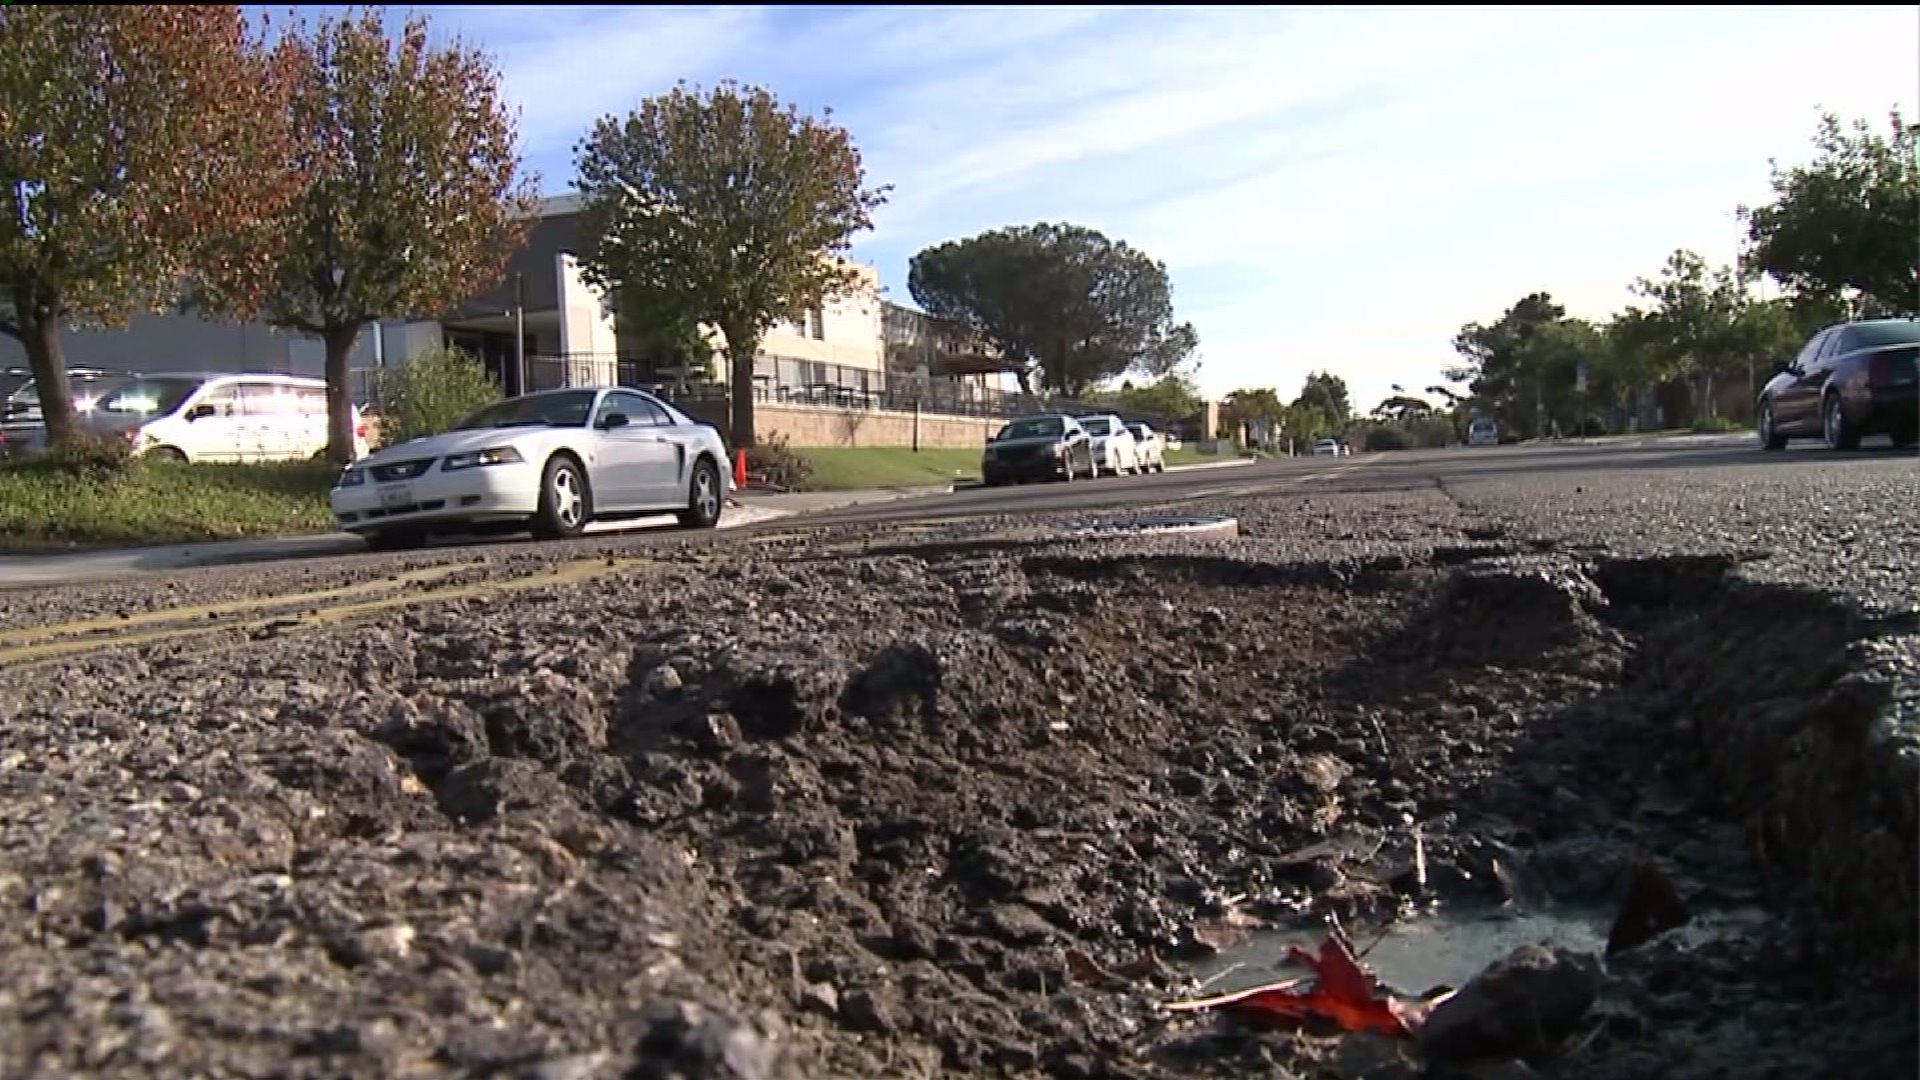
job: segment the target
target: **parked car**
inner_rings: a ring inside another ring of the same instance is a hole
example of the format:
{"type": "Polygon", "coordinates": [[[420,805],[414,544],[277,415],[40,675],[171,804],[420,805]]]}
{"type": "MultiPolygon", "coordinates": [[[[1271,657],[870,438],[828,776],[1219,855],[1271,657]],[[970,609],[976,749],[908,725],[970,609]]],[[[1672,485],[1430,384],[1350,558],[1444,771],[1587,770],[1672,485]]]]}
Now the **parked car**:
{"type": "MultiPolygon", "coordinates": [[[[136,454],[183,462],[257,462],[310,459],[323,453],[327,444],[326,385],[323,379],[274,373],[167,373],[137,376],[120,382],[78,418],[83,431],[127,440],[136,454]]],[[[45,449],[45,428],[36,423],[20,441],[28,452],[45,449]]],[[[357,453],[365,453],[365,434],[356,411],[357,453]]]]}
{"type": "Polygon", "coordinates": [[[1165,456],[1167,441],[1161,434],[1144,422],[1126,424],[1126,429],[1133,437],[1140,471],[1165,472],[1165,456]]]}
{"type": "Polygon", "coordinates": [[[1497,445],[1499,441],[1498,423],[1490,417],[1477,417],[1468,424],[1467,443],[1469,447],[1492,446],[1497,445]]]}
{"type": "Polygon", "coordinates": [[[987,486],[998,486],[1006,483],[1055,478],[1070,481],[1081,475],[1098,477],[1100,469],[1089,434],[1075,417],[1062,414],[1039,414],[1015,419],[1002,427],[986,444],[982,458],[982,478],[987,486]]]}
{"type": "Polygon", "coordinates": [[[331,492],[331,506],[341,529],[364,536],[374,548],[415,547],[432,534],[481,527],[529,527],[541,539],[578,536],[591,521],[673,513],[688,528],[716,527],[731,483],[720,432],[654,396],[628,388],[576,388],[534,393],[498,401],[474,412],[448,432],[389,446],[341,471],[331,492]]]}
{"type": "Polygon", "coordinates": [[[1315,443],[1311,453],[1316,456],[1346,456],[1351,454],[1351,447],[1337,439],[1331,438],[1323,438],[1315,443]]]}
{"type": "Polygon", "coordinates": [[[1819,437],[1832,449],[1853,449],[1867,435],[1885,434],[1900,446],[1912,446],[1920,435],[1920,318],[1907,316],[1861,320],[1828,327],[1814,334],[1793,360],[1782,366],[1761,390],[1757,406],[1756,435],[1766,450],[1782,450],[1792,438],[1819,437]]]}
{"type": "MultiPolygon", "coordinates": [[[[0,454],[11,448],[24,449],[36,441],[37,430],[43,421],[37,383],[25,369],[8,369],[9,375],[18,372],[22,378],[0,401],[0,454]]],[[[85,415],[92,411],[99,398],[138,376],[129,373],[82,367],[67,369],[75,412],[85,415]]]]}
{"type": "Polygon", "coordinates": [[[1142,471],[1134,438],[1118,415],[1110,414],[1096,414],[1078,417],[1079,422],[1092,441],[1092,455],[1102,470],[1117,473],[1136,473],[1142,471]]]}

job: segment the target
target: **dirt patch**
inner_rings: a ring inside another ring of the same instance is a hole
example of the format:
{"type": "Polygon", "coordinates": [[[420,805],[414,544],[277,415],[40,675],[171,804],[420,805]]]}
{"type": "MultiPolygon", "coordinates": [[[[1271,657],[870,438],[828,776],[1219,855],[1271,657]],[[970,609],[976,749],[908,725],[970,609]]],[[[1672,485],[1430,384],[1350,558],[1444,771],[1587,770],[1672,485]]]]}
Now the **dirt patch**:
{"type": "MultiPolygon", "coordinates": [[[[1915,1069],[1912,986],[1859,986],[1816,950],[1837,920],[1879,932],[1912,896],[1882,898],[1868,916],[1837,909],[1820,884],[1863,872],[1856,857],[1779,858],[1750,846],[1750,812],[1793,819],[1768,837],[1836,842],[1869,811],[1835,796],[1846,780],[1768,785],[1822,708],[1755,728],[1748,703],[1847,694],[1847,644],[1876,630],[1842,618],[1796,624],[1799,644],[1764,658],[1797,674],[1714,685],[1707,673],[1755,664],[1762,633],[1695,657],[1686,642],[1725,642],[1761,605],[1779,619],[1810,610],[1799,594],[1731,592],[1718,568],[1589,561],[1485,545],[1312,566],[1217,554],[1115,557],[976,546],[801,563],[764,556],[715,571],[665,570],[256,647],[214,662],[94,660],[85,681],[9,693],[3,730],[0,899],[22,915],[0,931],[0,1056],[11,1073],[718,1077],[1012,1075],[1143,1077],[1354,1074],[1354,1053],[1332,1040],[1159,1015],[1153,1004],[1192,988],[1181,963],[1215,954],[1245,927],[1301,927],[1327,915],[1386,928],[1423,904],[1611,904],[1632,867],[1653,859],[1695,908],[1752,907],[1780,916],[1701,943],[1666,937],[1615,958],[1574,1052],[1535,1063],[1546,1074],[1609,1078],[1777,1073],[1908,1075],[1915,1069]]],[[[1882,857],[1914,834],[1890,817],[1882,857]]]]}

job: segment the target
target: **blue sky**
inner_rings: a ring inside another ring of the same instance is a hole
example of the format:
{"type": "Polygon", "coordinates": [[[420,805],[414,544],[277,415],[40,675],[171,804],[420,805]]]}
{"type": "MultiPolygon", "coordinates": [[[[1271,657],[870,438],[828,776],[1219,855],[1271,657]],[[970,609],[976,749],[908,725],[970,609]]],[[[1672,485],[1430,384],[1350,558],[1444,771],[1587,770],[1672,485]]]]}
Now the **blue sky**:
{"type": "Polygon", "coordinates": [[[1626,301],[1628,284],[1682,245],[1730,262],[1738,234],[1735,205],[1766,199],[1769,159],[1804,160],[1820,107],[1877,119],[1920,98],[1920,14],[1912,7],[1584,8],[1300,8],[550,7],[432,7],[436,27],[488,47],[502,65],[506,94],[520,106],[524,152],[549,195],[571,190],[573,145],[600,114],[624,112],[677,79],[758,81],[810,111],[830,106],[862,147],[871,180],[895,189],[854,253],[878,266],[891,297],[907,301],[907,260],[924,246],[1003,225],[1062,219],[1098,228],[1168,263],[1178,312],[1200,330],[1202,387],[1278,386],[1289,398],[1312,369],[1341,373],[1363,411],[1400,383],[1425,387],[1454,359],[1448,342],[1464,321],[1493,318],[1526,292],[1546,288],[1577,314],[1602,317],[1626,301]]]}

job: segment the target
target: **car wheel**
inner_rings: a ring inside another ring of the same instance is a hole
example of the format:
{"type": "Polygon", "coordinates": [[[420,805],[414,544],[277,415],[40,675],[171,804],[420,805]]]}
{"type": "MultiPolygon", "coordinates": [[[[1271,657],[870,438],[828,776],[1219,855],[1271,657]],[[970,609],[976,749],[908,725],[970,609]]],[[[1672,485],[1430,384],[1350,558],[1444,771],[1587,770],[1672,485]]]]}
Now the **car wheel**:
{"type": "Polygon", "coordinates": [[[710,458],[701,458],[695,465],[689,483],[689,503],[687,509],[678,515],[681,526],[692,529],[707,529],[716,527],[722,514],[723,500],[718,469],[710,458]]]}
{"type": "Polygon", "coordinates": [[[1829,394],[1823,404],[1823,436],[1827,446],[1834,450],[1851,450],[1857,448],[1861,435],[1847,422],[1838,395],[1829,394]]]}
{"type": "Polygon", "coordinates": [[[591,518],[591,493],[582,468],[574,458],[563,455],[557,455],[549,459],[544,469],[540,497],[532,531],[539,539],[561,539],[578,536],[591,518]]]}
{"type": "Polygon", "coordinates": [[[148,451],[147,456],[153,460],[175,464],[187,464],[189,460],[186,454],[178,448],[167,446],[161,446],[148,451]]]}
{"type": "Polygon", "coordinates": [[[1762,448],[1769,451],[1776,451],[1784,449],[1788,440],[1777,432],[1771,403],[1762,405],[1757,423],[1757,435],[1762,448]]]}
{"type": "Polygon", "coordinates": [[[417,549],[427,541],[427,533],[423,530],[411,528],[390,528],[374,531],[364,536],[365,542],[370,550],[378,552],[391,552],[417,549]]]}

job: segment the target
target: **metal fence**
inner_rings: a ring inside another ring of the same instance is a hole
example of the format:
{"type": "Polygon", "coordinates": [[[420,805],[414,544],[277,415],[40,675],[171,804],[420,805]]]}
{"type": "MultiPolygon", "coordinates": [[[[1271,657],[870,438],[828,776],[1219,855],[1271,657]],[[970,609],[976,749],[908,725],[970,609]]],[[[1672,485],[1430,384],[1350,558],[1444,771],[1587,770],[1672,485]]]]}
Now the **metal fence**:
{"type": "MultiPolygon", "coordinates": [[[[1008,418],[1043,410],[1082,414],[1116,411],[1110,403],[1034,396],[984,387],[965,379],[879,371],[829,363],[763,356],[758,363],[753,389],[757,402],[857,410],[883,409],[985,418],[1008,418]]],[[[527,384],[532,391],[578,386],[620,385],[649,390],[670,401],[707,402],[726,400],[731,390],[723,379],[702,377],[659,364],[610,353],[573,353],[564,355],[527,355],[527,384]]],[[[380,405],[379,368],[364,368],[351,371],[354,400],[364,407],[380,405]]],[[[1126,421],[1146,421],[1161,430],[1176,431],[1184,419],[1122,411],[1126,421]]]]}

